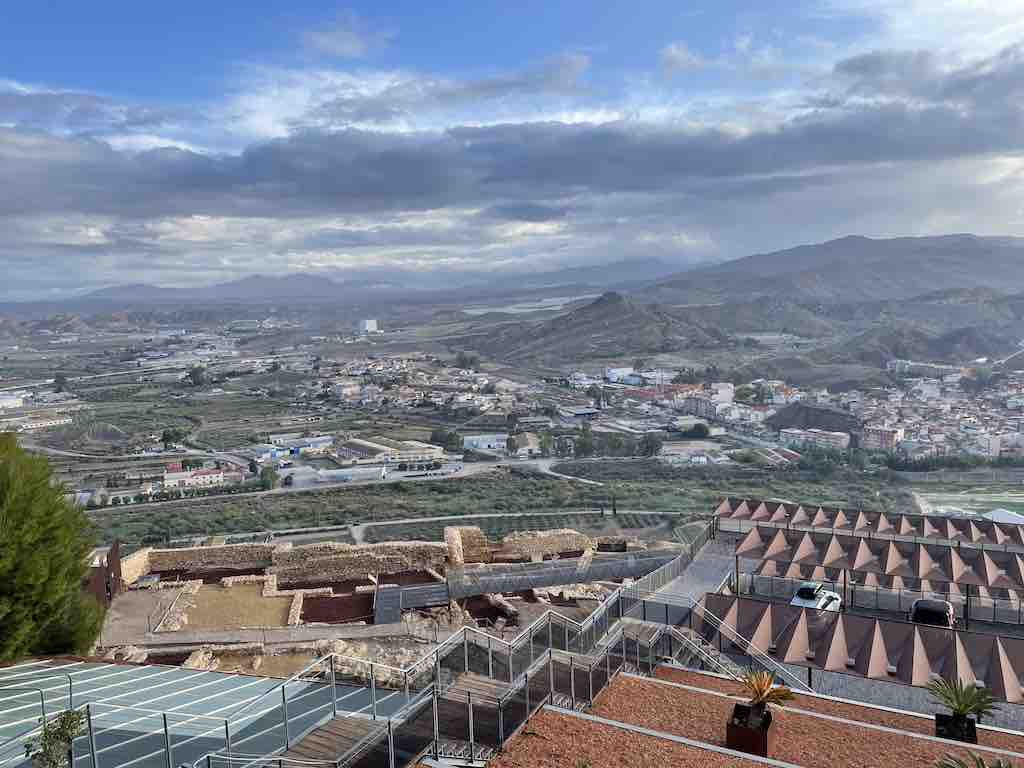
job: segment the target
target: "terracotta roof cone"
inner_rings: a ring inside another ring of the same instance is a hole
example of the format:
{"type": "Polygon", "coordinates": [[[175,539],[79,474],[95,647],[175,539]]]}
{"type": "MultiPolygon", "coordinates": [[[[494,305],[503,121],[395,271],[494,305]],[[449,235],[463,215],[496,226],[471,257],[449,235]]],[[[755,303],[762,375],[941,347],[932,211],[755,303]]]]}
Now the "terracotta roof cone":
{"type": "Polygon", "coordinates": [[[823,667],[825,670],[844,672],[848,671],[847,662],[851,656],[849,650],[846,637],[846,624],[847,614],[841,614],[834,623],[832,632],[827,645],[828,649],[823,667]]]}
{"type": "Polygon", "coordinates": [[[962,556],[960,550],[954,548],[950,548],[951,573],[954,582],[964,585],[983,585],[985,582],[982,576],[979,575],[972,566],[968,564],[962,556]]]}
{"type": "Polygon", "coordinates": [[[941,522],[938,524],[933,523],[928,517],[922,517],[922,536],[925,538],[941,538],[945,535],[944,526],[941,522]]]}
{"type": "Polygon", "coordinates": [[[818,507],[815,515],[811,524],[814,527],[832,527],[830,517],[822,507],[818,507]]]}
{"type": "Polygon", "coordinates": [[[804,572],[799,563],[791,562],[788,566],[785,572],[785,577],[792,579],[803,579],[803,574],[804,572]]]}
{"type": "Polygon", "coordinates": [[[990,529],[990,536],[995,543],[999,544],[1003,544],[1011,538],[1001,525],[997,523],[992,523],[990,529]]]}
{"type": "Polygon", "coordinates": [[[751,520],[756,521],[766,520],[770,518],[771,514],[764,502],[761,502],[751,514],[751,520]]]}
{"type": "Polygon", "coordinates": [[[714,513],[716,517],[731,517],[733,509],[729,499],[725,499],[720,502],[714,513]]]}
{"type": "Polygon", "coordinates": [[[847,550],[843,546],[840,542],[839,537],[834,536],[830,538],[829,544],[822,558],[822,563],[827,566],[849,569],[851,565],[847,550]]]}
{"type": "Polygon", "coordinates": [[[988,538],[975,523],[974,521],[969,521],[968,526],[968,530],[971,541],[976,542],[983,541],[988,538]]]}
{"type": "Polygon", "coordinates": [[[817,560],[817,549],[809,533],[804,533],[793,555],[793,562],[800,562],[809,561],[814,562],[817,560]]]}
{"type": "Polygon", "coordinates": [[[938,566],[926,547],[920,547],[917,554],[917,567],[916,571],[918,578],[925,580],[930,578],[937,572],[941,575],[936,578],[941,578],[942,571],[938,566]]]}
{"type": "MultiPolygon", "coordinates": [[[[982,563],[981,567],[987,586],[995,588],[1012,588],[1019,585],[1013,581],[1005,569],[999,566],[989,554],[988,552],[983,550],[981,559],[982,563]]],[[[1012,559],[1006,559],[1012,563],[1012,559]]]]}
{"type": "Polygon", "coordinates": [[[789,539],[784,530],[778,530],[765,549],[762,557],[766,558],[786,560],[791,559],[792,548],[789,539]]]}
{"type": "Polygon", "coordinates": [[[905,515],[901,517],[898,534],[903,535],[916,535],[917,531],[915,526],[908,516],[905,515]]]}
{"type": "Polygon", "coordinates": [[[893,525],[888,516],[884,513],[880,513],[878,517],[877,528],[877,533],[882,533],[887,532],[893,529],[893,525]]]}
{"type": "Polygon", "coordinates": [[[751,556],[756,553],[759,556],[765,544],[760,534],[760,529],[754,526],[747,534],[736,546],[734,554],[743,557],[751,556]]]}
{"type": "Polygon", "coordinates": [[[853,563],[853,570],[866,570],[877,561],[877,557],[871,549],[867,539],[861,538],[858,542],[856,552],[853,563]]]}
{"type": "Polygon", "coordinates": [[[897,666],[900,679],[909,685],[924,686],[931,682],[933,669],[926,650],[924,641],[919,627],[914,625],[910,640],[905,646],[897,666]]]}
{"type": "Polygon", "coordinates": [[[807,657],[811,649],[808,627],[807,609],[800,609],[797,619],[775,640],[778,647],[777,654],[784,663],[805,664],[809,661],[807,657]]]}
{"type": "Polygon", "coordinates": [[[862,510],[858,515],[854,524],[854,531],[872,530],[874,529],[871,519],[862,510]]]}
{"type": "Polygon", "coordinates": [[[851,521],[844,511],[840,509],[836,513],[832,526],[833,528],[840,529],[846,529],[851,527],[851,521]]]}
{"type": "Polygon", "coordinates": [[[775,523],[787,523],[791,518],[792,513],[785,504],[779,504],[778,506],[772,514],[770,518],[770,522],[775,523]]]}
{"type": "Polygon", "coordinates": [[[811,519],[809,513],[805,510],[803,506],[798,506],[791,519],[791,524],[795,524],[806,525],[811,519]]]}
{"type": "Polygon", "coordinates": [[[864,660],[863,669],[861,673],[870,678],[888,678],[890,661],[885,637],[880,623],[875,621],[870,640],[861,656],[864,660]]]}
{"type": "Polygon", "coordinates": [[[744,519],[750,517],[751,512],[746,500],[742,500],[733,510],[732,515],[733,519],[744,519]]]}
{"type": "Polygon", "coordinates": [[[872,572],[865,572],[863,575],[863,586],[870,587],[876,587],[880,586],[879,577],[876,573],[872,572]]]}

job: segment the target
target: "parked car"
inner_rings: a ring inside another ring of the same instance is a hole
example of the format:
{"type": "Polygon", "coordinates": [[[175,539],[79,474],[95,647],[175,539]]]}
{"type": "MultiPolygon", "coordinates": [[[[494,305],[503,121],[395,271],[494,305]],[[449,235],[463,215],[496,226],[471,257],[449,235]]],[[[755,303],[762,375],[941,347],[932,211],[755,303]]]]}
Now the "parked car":
{"type": "Polygon", "coordinates": [[[843,608],[842,598],[838,593],[825,589],[824,585],[816,582],[803,582],[789,604],[793,606],[838,612],[843,608]]]}
{"type": "Polygon", "coordinates": [[[956,624],[956,614],[953,606],[949,601],[925,598],[914,600],[908,617],[911,622],[947,628],[953,628],[956,624]]]}

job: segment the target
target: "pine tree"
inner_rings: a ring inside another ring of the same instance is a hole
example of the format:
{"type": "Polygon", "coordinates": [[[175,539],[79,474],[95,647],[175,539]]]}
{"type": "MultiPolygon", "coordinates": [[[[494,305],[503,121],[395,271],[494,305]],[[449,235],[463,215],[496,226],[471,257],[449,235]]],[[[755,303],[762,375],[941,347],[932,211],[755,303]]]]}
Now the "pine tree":
{"type": "Polygon", "coordinates": [[[102,611],[94,599],[82,591],[82,583],[88,567],[87,556],[92,545],[90,524],[83,512],[65,499],[63,489],[53,482],[48,462],[42,457],[31,456],[19,447],[13,434],[0,434],[0,663],[29,655],[86,651],[97,636],[102,622],[102,611]]]}

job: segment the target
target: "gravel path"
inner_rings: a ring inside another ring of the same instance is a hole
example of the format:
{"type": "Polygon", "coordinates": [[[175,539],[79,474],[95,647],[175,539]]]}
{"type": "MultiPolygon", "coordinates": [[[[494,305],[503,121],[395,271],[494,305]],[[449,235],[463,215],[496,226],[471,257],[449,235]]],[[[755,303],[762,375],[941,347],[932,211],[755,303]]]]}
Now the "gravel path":
{"type": "MultiPolygon", "coordinates": [[[[816,712],[928,735],[934,735],[934,719],[903,714],[852,704],[830,701],[810,696],[797,694],[792,706],[798,709],[816,712]]],[[[735,682],[693,672],[663,668],[658,670],[656,677],[670,681],[731,694],[741,694],[741,686],[735,682]]],[[[979,744],[1024,753],[1024,735],[1007,734],[981,729],[979,733],[979,744]]]]}
{"type": "Polygon", "coordinates": [[[585,765],[595,768],[650,768],[654,766],[671,766],[683,768],[764,768],[760,764],[735,758],[653,737],[629,732],[616,727],[595,723],[550,711],[542,710],[530,720],[521,732],[505,746],[503,752],[488,764],[490,768],[574,768],[585,765]]]}
{"type": "MultiPolygon", "coordinates": [[[[904,733],[892,733],[783,709],[775,715],[775,753],[770,757],[810,768],[835,768],[839,766],[855,766],[859,768],[899,768],[931,766],[946,753],[964,755],[967,750],[944,743],[914,738],[904,733]]],[[[725,745],[725,726],[735,701],[720,696],[661,685],[657,682],[627,677],[618,677],[612,686],[601,693],[593,709],[596,715],[714,744],[725,745]]]]}

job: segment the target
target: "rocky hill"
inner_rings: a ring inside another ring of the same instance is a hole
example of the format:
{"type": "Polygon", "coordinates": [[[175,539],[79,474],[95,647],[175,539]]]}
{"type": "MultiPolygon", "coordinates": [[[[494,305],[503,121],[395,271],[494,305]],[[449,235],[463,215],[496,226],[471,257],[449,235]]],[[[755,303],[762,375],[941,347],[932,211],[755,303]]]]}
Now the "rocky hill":
{"type": "Polygon", "coordinates": [[[674,313],[656,305],[639,303],[615,292],[609,292],[592,302],[562,315],[536,323],[518,323],[500,330],[491,337],[477,343],[482,351],[499,359],[515,361],[528,358],[539,362],[552,363],[560,361],[607,358],[636,354],[652,354],[690,348],[712,347],[724,343],[729,336],[711,323],[704,325],[696,323],[693,318],[674,313]]]}

